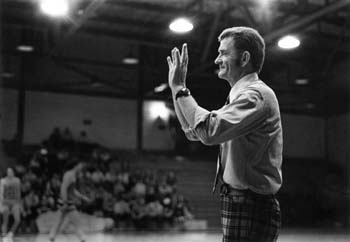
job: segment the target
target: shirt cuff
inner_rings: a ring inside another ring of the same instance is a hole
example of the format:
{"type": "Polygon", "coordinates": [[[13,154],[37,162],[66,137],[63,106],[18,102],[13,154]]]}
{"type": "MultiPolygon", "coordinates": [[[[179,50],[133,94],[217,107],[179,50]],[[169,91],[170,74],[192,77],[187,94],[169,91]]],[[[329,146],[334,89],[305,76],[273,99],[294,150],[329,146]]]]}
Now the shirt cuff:
{"type": "Polygon", "coordinates": [[[188,130],[192,130],[195,129],[198,124],[206,120],[210,113],[209,111],[199,106],[191,95],[187,97],[183,97],[178,100],[178,103],[181,110],[189,126],[187,129],[183,129],[184,131],[188,130]]]}

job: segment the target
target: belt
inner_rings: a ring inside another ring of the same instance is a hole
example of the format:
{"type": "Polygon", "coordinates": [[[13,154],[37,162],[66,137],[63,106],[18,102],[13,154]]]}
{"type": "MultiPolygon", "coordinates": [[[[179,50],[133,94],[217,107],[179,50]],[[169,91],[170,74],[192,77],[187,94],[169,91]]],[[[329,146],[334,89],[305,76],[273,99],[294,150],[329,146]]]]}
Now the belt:
{"type": "Polygon", "coordinates": [[[232,187],[228,184],[222,184],[220,190],[220,194],[227,195],[233,195],[237,196],[241,195],[245,195],[251,190],[247,189],[243,189],[245,190],[240,189],[236,189],[232,187]]]}
{"type": "Polygon", "coordinates": [[[220,193],[224,195],[242,196],[243,195],[250,195],[261,198],[274,198],[274,196],[273,194],[269,194],[265,195],[266,194],[260,194],[252,191],[248,189],[238,189],[234,188],[228,184],[225,183],[221,185],[220,193]]]}

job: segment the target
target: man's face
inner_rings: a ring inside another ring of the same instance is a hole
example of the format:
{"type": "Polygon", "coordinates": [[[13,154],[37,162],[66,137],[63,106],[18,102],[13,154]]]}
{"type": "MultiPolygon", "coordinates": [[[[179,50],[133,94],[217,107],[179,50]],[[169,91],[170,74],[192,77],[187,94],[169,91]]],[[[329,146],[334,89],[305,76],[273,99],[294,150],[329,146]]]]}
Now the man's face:
{"type": "Polygon", "coordinates": [[[238,54],[234,46],[234,40],[230,37],[221,40],[220,43],[218,50],[219,53],[217,58],[215,60],[215,64],[219,65],[219,69],[218,76],[219,78],[224,79],[228,81],[232,80],[237,75],[240,68],[239,63],[240,56],[238,54]]]}

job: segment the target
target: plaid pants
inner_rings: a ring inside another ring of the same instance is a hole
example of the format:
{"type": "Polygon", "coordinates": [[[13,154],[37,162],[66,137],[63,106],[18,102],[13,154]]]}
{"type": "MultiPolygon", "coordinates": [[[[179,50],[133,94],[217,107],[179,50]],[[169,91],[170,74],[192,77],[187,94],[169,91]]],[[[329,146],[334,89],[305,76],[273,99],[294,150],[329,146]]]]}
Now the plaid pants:
{"type": "Polygon", "coordinates": [[[281,224],[281,214],[279,204],[274,195],[259,195],[248,190],[242,195],[234,195],[226,194],[221,192],[221,219],[223,231],[223,242],[276,242],[281,224]]]}

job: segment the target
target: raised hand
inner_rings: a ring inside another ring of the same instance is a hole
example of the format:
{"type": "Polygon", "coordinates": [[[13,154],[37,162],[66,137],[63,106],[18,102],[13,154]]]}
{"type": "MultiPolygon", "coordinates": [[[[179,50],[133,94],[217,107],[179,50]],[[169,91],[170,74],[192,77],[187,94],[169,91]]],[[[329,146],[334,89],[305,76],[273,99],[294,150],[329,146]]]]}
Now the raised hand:
{"type": "Polygon", "coordinates": [[[178,49],[176,47],[172,49],[171,55],[172,57],[167,56],[167,60],[169,68],[168,82],[171,89],[174,90],[185,87],[186,85],[187,66],[188,64],[188,56],[187,43],[183,44],[181,54],[180,53],[178,49]]]}

